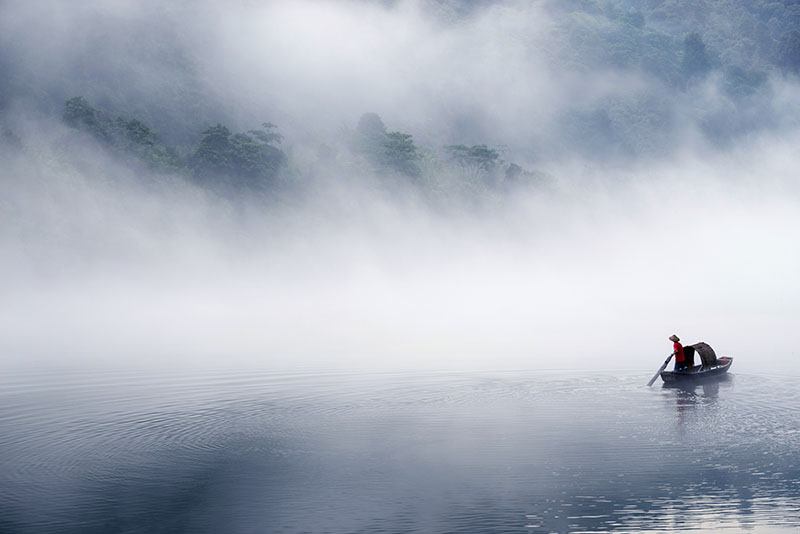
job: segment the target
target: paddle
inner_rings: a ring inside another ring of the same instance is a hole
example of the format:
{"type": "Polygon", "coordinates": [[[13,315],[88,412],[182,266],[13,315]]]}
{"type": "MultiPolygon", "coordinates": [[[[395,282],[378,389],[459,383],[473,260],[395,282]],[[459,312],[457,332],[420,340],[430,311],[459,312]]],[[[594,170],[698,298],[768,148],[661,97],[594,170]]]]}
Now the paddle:
{"type": "Polygon", "coordinates": [[[652,385],[656,380],[660,374],[667,366],[669,362],[674,354],[670,354],[663,364],[660,368],[647,384],[648,387],[652,386],[652,385]]]}

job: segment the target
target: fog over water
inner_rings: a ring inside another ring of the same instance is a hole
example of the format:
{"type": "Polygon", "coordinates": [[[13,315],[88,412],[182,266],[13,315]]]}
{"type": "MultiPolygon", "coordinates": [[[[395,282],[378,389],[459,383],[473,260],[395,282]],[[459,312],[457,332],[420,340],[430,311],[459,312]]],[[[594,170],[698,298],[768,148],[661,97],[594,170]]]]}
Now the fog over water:
{"type": "Polygon", "coordinates": [[[3,364],[250,364],[269,366],[384,368],[510,368],[648,369],[670,350],[665,337],[675,331],[690,342],[706,340],[722,354],[736,356],[738,369],[797,373],[798,267],[798,85],[794,78],[769,71],[765,88],[743,104],[725,95],[719,71],[685,89],[670,85],[653,72],[598,61],[594,68],[574,64],[584,51],[570,33],[590,23],[552,2],[272,2],[214,3],[29,3],[3,6],[2,31],[12,96],[4,101],[3,122],[20,138],[25,150],[4,157],[0,242],[3,265],[0,331],[3,364]],[[77,138],[59,121],[61,101],[79,94],[111,113],[138,115],[180,148],[196,141],[200,129],[221,119],[245,130],[267,119],[279,124],[293,179],[308,179],[303,194],[281,193],[270,199],[231,199],[183,178],[124,164],[87,138],[77,138]],[[424,151],[450,143],[502,145],[504,159],[540,173],[532,185],[449,195],[450,182],[428,168],[423,173],[433,192],[382,181],[351,164],[346,139],[362,112],[377,111],[390,128],[410,132],[424,151]],[[645,131],[639,121],[606,146],[602,134],[563,127],[566,119],[602,106],[615,129],[633,104],[650,107],[665,125],[645,131]],[[734,110],[745,133],[720,135],[711,127],[734,110]],[[314,155],[322,143],[338,151],[338,164],[322,168],[314,155]]]}
{"type": "Polygon", "coordinates": [[[0,2],[0,533],[277,532],[751,532],[758,534],[796,532],[800,523],[800,353],[800,7],[790,2],[617,0],[312,0],[0,2]],[[702,383],[644,386],[669,353],[674,332],[687,344],[704,341],[735,361],[729,374],[702,383]]]}
{"type": "Polygon", "coordinates": [[[689,340],[707,340],[722,354],[738,356],[741,369],[771,369],[795,372],[800,255],[796,245],[798,190],[792,178],[800,157],[791,145],[774,145],[635,170],[602,171],[563,169],[557,175],[577,178],[546,191],[528,192],[501,206],[435,212],[407,197],[397,200],[354,186],[294,205],[257,212],[254,207],[237,207],[182,184],[145,189],[52,170],[46,188],[39,181],[43,169],[24,169],[6,199],[3,224],[4,263],[2,323],[6,363],[114,362],[249,363],[264,365],[471,368],[650,368],[669,348],[663,332],[677,331],[689,340]],[[637,180],[644,173],[650,182],[643,185],[637,180]]]}

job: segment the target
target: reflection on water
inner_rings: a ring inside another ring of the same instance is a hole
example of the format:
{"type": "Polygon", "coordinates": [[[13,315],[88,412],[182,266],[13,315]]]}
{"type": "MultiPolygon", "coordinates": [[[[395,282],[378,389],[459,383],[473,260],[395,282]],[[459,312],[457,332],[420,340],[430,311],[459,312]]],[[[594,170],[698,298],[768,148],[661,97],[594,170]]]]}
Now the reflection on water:
{"type": "Polygon", "coordinates": [[[800,423],[800,398],[797,379],[742,375],[686,388],[646,388],[644,376],[586,378],[579,373],[307,375],[225,372],[188,375],[109,372],[48,374],[22,373],[3,376],[0,415],[0,532],[451,532],[708,531],[751,529],[758,533],[800,529],[800,423]]]}

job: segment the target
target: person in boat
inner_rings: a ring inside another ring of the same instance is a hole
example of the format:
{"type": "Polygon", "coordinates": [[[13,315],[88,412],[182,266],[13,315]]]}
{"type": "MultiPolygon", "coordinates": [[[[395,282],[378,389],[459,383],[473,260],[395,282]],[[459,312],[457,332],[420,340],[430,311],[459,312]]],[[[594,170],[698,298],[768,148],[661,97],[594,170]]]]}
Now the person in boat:
{"type": "Polygon", "coordinates": [[[674,350],[672,354],[675,356],[675,365],[674,370],[677,371],[688,369],[686,362],[683,346],[681,345],[680,340],[677,335],[673,334],[669,338],[673,343],[673,348],[674,350]]]}

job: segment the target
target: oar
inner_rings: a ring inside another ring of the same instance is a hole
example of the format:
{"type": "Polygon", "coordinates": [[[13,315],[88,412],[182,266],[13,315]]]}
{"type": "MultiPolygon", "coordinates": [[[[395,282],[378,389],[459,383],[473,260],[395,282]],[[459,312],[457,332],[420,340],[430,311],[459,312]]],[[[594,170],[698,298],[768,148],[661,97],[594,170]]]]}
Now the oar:
{"type": "Polygon", "coordinates": [[[647,384],[648,387],[652,386],[652,385],[656,380],[659,376],[662,371],[664,371],[667,366],[673,355],[674,354],[670,354],[663,364],[653,377],[650,380],[647,384]]]}

